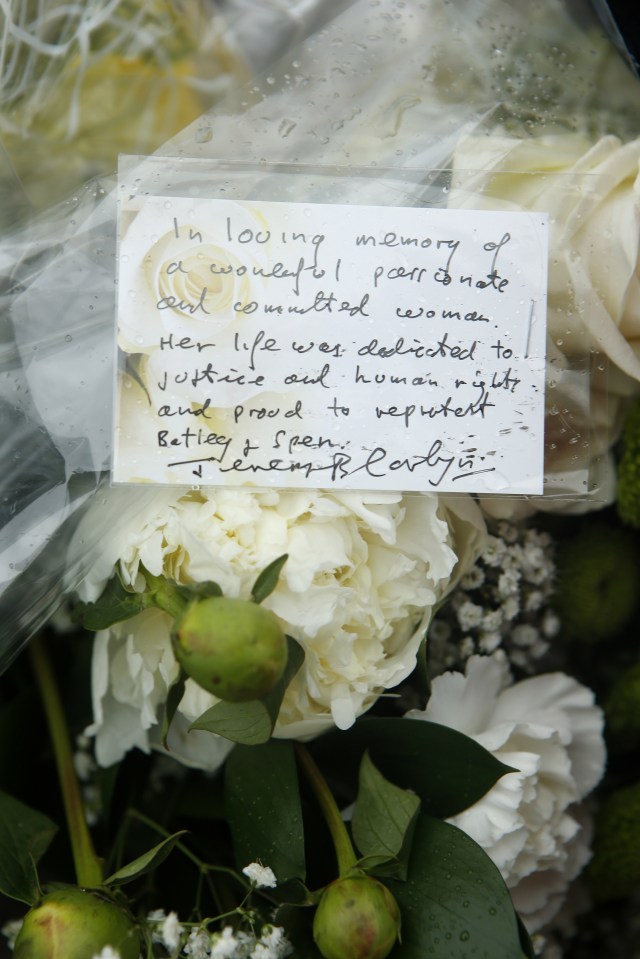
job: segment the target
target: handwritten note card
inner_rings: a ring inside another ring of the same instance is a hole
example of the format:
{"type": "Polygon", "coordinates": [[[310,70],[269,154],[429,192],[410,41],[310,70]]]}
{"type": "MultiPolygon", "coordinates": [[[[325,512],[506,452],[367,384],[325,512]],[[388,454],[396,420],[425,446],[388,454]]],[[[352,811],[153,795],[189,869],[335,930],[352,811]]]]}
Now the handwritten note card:
{"type": "Polygon", "coordinates": [[[542,492],[547,239],[545,217],[541,214],[137,196],[121,203],[118,318],[119,369],[113,477],[115,482],[302,488],[429,490],[534,494],[542,492]]]}

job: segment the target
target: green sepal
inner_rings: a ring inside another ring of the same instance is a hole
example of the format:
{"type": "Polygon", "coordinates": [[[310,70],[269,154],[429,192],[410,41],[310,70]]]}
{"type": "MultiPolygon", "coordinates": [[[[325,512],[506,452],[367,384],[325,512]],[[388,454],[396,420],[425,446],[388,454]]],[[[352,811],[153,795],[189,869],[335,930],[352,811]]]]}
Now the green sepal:
{"type": "Polygon", "coordinates": [[[165,704],[161,734],[163,747],[168,750],[167,740],[170,727],[176,712],[184,695],[186,681],[188,677],[184,670],[180,669],[178,676],[169,688],[165,704]]]}
{"type": "Polygon", "coordinates": [[[287,636],[288,657],[284,673],[267,696],[262,699],[241,703],[221,701],[212,706],[193,722],[190,728],[208,731],[245,745],[257,745],[268,741],[274,729],[285,692],[287,687],[300,668],[304,660],[304,650],[292,637],[287,636]]]}
{"type": "Polygon", "coordinates": [[[288,554],[284,554],[269,564],[258,576],[251,590],[251,595],[254,602],[260,604],[263,600],[269,596],[276,586],[282,569],[288,558],[288,554]]]}
{"type": "Polygon", "coordinates": [[[124,586],[119,576],[114,575],[109,581],[99,599],[92,603],[78,603],[71,612],[71,619],[88,630],[95,631],[105,629],[117,623],[131,618],[146,609],[155,605],[153,597],[150,593],[146,592],[139,593],[128,589],[124,586]]]}

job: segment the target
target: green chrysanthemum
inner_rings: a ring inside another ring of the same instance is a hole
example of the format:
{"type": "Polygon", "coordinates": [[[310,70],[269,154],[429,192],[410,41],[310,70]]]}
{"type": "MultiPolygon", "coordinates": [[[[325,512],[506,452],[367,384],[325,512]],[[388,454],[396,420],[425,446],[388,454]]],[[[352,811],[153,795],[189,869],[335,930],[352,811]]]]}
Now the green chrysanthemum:
{"type": "Polygon", "coordinates": [[[637,401],[631,409],[626,419],[623,432],[623,454],[618,467],[617,490],[617,507],[619,515],[624,523],[636,529],[640,529],[640,401],[637,401]]]}
{"type": "Polygon", "coordinates": [[[593,849],[594,855],[587,874],[593,894],[600,902],[625,897],[640,886],[640,783],[630,787],[617,790],[604,801],[596,819],[593,849]]]}
{"type": "Polygon", "coordinates": [[[572,540],[565,541],[559,548],[557,560],[557,589],[553,604],[561,619],[565,635],[572,638],[588,640],[600,640],[616,634],[630,619],[638,605],[638,585],[640,581],[640,561],[635,536],[629,531],[600,522],[585,526],[572,540]]]}
{"type": "Polygon", "coordinates": [[[605,708],[607,728],[610,737],[613,743],[623,748],[633,748],[640,744],[640,663],[625,671],[615,684],[611,690],[605,708]]]}

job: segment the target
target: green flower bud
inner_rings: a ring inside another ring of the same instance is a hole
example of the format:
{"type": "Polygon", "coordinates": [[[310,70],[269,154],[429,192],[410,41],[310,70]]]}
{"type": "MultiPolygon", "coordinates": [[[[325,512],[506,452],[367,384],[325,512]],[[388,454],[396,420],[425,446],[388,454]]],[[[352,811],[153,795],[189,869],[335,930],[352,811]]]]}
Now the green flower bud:
{"type": "Polygon", "coordinates": [[[557,586],[553,604],[561,619],[564,632],[568,637],[589,641],[596,641],[610,637],[623,628],[633,615],[638,603],[637,585],[640,572],[639,554],[635,535],[627,530],[599,522],[593,522],[559,547],[557,559],[557,586]]]}
{"type": "Polygon", "coordinates": [[[640,783],[633,786],[617,790],[604,800],[596,817],[592,859],[587,871],[590,888],[596,899],[603,901],[626,897],[640,887],[640,783]]]}
{"type": "Polygon", "coordinates": [[[314,940],[325,959],[383,959],[389,954],[400,934],[400,912],[396,900],[386,886],[371,877],[363,875],[341,878],[329,885],[323,893],[314,918],[313,929],[314,940]]]}
{"type": "Polygon", "coordinates": [[[86,890],[76,887],[66,887],[48,894],[28,912],[15,942],[14,959],[90,959],[107,945],[118,951],[122,959],[140,959],[141,941],[133,919],[118,905],[103,892],[96,890],[86,890]]]}
{"type": "Polygon", "coordinates": [[[177,623],[174,638],[174,652],[184,671],[203,688],[223,700],[242,702],[262,698],[271,690],[283,673],[287,660],[286,638],[276,617],[272,612],[253,602],[233,598],[213,597],[197,601],[190,605],[177,623]]]}

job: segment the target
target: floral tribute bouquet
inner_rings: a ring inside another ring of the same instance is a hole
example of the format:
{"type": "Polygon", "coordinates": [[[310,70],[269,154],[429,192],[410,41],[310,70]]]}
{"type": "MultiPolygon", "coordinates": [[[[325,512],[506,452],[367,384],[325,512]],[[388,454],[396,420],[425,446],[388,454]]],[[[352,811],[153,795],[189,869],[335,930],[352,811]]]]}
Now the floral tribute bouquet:
{"type": "MultiPolygon", "coordinates": [[[[185,159],[246,164],[252,198],[271,198],[283,163],[327,173],[315,195],[323,202],[397,203],[405,177],[418,204],[456,209],[536,211],[549,216],[544,493],[534,497],[461,493],[205,486],[109,486],[117,188],[107,177],[90,183],[73,199],[16,228],[0,242],[6,355],[0,385],[3,460],[1,529],[0,872],[4,953],[23,959],[384,959],[581,959],[635,955],[640,884],[640,667],[637,641],[640,505],[640,87],[586,4],[477,2],[357,0],[332,5],[333,18],[292,53],[163,145],[161,153],[177,171],[185,159]]],[[[142,362],[129,361],[133,417],[149,395],[142,362]]],[[[37,42],[43,55],[68,42],[63,31],[37,42]]],[[[285,191],[290,200],[304,181],[292,174],[285,191]]],[[[28,24],[13,19],[13,36],[22,41],[28,24]]],[[[216,297],[233,297],[222,278],[216,297]]]]}

